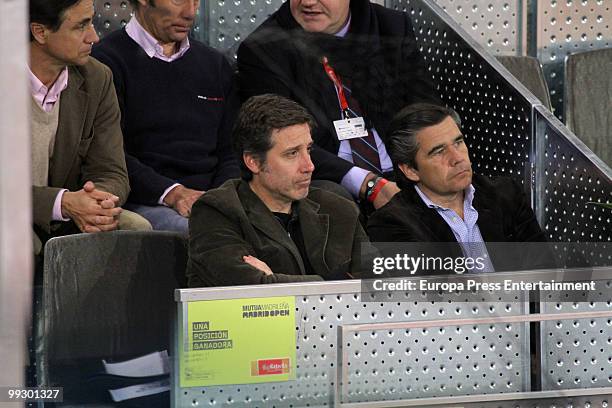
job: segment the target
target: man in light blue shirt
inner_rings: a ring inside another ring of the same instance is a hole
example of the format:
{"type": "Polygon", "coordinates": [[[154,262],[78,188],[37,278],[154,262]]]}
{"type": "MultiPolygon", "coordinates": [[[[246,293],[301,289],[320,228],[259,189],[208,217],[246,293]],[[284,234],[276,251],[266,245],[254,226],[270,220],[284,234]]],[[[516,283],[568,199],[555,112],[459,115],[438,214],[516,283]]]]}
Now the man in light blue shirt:
{"type": "Polygon", "coordinates": [[[389,128],[385,144],[395,166],[396,179],[402,190],[385,206],[373,214],[368,223],[368,233],[373,241],[386,242],[457,242],[464,256],[485,259],[485,265],[476,272],[494,271],[495,261],[490,259],[485,242],[520,242],[545,241],[545,237],[537,222],[534,214],[520,184],[505,178],[494,179],[473,174],[467,146],[460,128],[460,118],[452,109],[430,104],[421,103],[408,106],[395,116],[389,128]]]}

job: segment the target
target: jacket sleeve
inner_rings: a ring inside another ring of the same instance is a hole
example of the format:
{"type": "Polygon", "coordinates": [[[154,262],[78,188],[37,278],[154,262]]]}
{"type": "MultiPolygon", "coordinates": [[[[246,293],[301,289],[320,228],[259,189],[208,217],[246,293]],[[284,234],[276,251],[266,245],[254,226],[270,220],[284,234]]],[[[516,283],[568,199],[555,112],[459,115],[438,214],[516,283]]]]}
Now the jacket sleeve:
{"type": "MultiPolygon", "coordinates": [[[[376,211],[368,218],[367,229],[368,234],[372,242],[417,242],[418,240],[414,233],[414,228],[403,224],[399,214],[395,214],[389,210],[389,203],[387,205],[376,211]]],[[[415,224],[420,221],[414,220],[415,224]]]]}
{"type": "Polygon", "coordinates": [[[492,186],[499,196],[497,206],[501,214],[500,218],[503,224],[503,233],[506,241],[502,244],[488,243],[487,248],[497,270],[523,270],[556,268],[563,264],[557,265],[557,257],[551,245],[546,244],[546,236],[539,225],[524,189],[516,180],[503,177],[493,182],[492,186]],[[533,244],[538,242],[542,244],[533,244]]]}
{"type": "Polygon", "coordinates": [[[101,88],[100,103],[95,107],[96,111],[93,123],[93,132],[92,140],[86,155],[83,159],[81,168],[82,182],[92,180],[98,189],[118,195],[121,206],[126,200],[130,191],[123,146],[123,138],[120,125],[120,111],[115,90],[112,79],[112,72],[104,66],[104,80],[101,88]]]}
{"type": "Polygon", "coordinates": [[[244,239],[240,225],[199,199],[193,207],[191,216],[189,220],[189,259],[187,269],[187,275],[189,286],[193,287],[195,282],[203,282],[205,286],[222,286],[317,281],[323,280],[319,275],[291,275],[276,273],[267,275],[243,261],[243,256],[249,255],[258,257],[252,246],[244,239]]]}
{"type": "Polygon", "coordinates": [[[546,236],[542,230],[531,207],[526,195],[521,187],[516,181],[512,180],[510,183],[510,198],[509,203],[515,207],[512,213],[511,222],[509,226],[508,240],[516,242],[547,242],[546,236]]]}
{"type": "Polygon", "coordinates": [[[368,237],[363,228],[361,222],[357,221],[355,227],[354,239],[353,243],[351,273],[352,277],[358,279],[366,279],[373,278],[374,276],[371,266],[374,257],[378,256],[378,251],[370,242],[368,237]]]}
{"type": "Polygon", "coordinates": [[[272,39],[277,31],[264,31],[262,32],[255,32],[252,38],[248,38],[242,42],[237,51],[238,81],[240,96],[243,102],[247,99],[252,96],[268,93],[272,93],[291,98],[292,96],[292,88],[295,82],[291,77],[290,63],[288,58],[275,58],[275,54],[267,51],[268,48],[273,47],[277,42],[271,39],[269,43],[263,43],[268,38],[272,39]]]}
{"type": "Polygon", "coordinates": [[[61,188],[40,186],[32,186],[33,212],[33,223],[47,233],[51,232],[52,215],[54,203],[58,193],[62,190],[61,188]]]}

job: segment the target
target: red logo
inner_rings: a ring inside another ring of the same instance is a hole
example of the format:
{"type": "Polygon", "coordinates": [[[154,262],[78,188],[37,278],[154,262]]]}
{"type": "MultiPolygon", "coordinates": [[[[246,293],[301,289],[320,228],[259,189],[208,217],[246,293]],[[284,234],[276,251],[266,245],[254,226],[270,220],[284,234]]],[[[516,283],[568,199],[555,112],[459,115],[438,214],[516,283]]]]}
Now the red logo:
{"type": "Polygon", "coordinates": [[[262,375],[269,375],[288,374],[290,371],[290,358],[278,358],[274,359],[264,359],[251,362],[251,375],[257,376],[262,375]]]}

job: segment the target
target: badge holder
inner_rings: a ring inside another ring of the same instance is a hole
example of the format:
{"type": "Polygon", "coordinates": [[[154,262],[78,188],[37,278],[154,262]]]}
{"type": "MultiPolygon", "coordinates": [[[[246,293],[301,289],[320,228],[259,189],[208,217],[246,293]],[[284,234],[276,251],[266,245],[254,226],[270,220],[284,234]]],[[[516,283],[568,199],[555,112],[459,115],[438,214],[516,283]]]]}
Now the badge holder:
{"type": "Polygon", "coordinates": [[[333,69],[329,64],[327,57],[322,57],[322,63],[326,73],[335,86],[344,118],[333,122],[337,136],[340,141],[349,139],[367,137],[368,134],[363,117],[349,117],[349,108],[342,84],[340,80],[333,69]]]}

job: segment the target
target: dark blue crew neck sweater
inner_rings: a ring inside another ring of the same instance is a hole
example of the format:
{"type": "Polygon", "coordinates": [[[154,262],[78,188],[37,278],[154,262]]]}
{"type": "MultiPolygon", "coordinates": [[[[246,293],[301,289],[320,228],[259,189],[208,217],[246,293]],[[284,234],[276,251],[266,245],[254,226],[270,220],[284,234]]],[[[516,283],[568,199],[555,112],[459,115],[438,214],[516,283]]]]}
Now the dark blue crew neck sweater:
{"type": "Polygon", "coordinates": [[[139,45],[122,29],[108,35],[93,50],[92,55],[111,68],[122,114],[121,122],[131,189],[128,201],[148,205],[156,205],[164,191],[174,183],[180,183],[189,188],[205,190],[219,186],[227,179],[240,176],[236,159],[231,149],[230,133],[238,106],[233,83],[233,73],[229,64],[220,53],[190,38],[190,49],[179,59],[169,62],[149,57],[139,45]]]}

